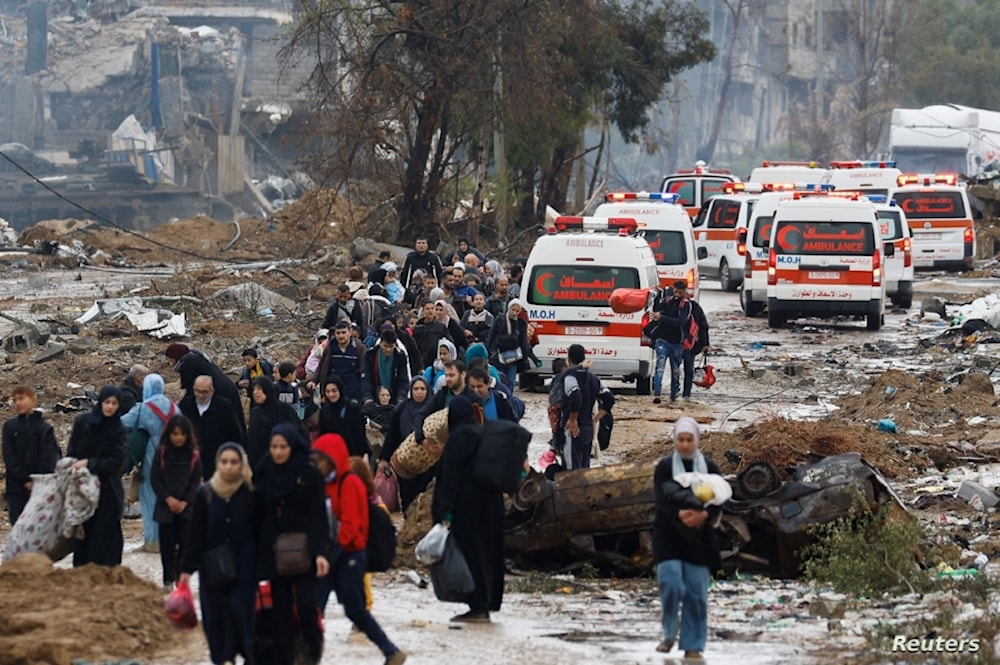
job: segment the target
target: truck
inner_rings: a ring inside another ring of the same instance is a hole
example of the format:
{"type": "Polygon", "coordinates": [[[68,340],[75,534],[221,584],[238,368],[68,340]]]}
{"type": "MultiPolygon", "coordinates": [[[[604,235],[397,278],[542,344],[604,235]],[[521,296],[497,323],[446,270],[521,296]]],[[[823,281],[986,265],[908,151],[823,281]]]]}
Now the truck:
{"type": "Polygon", "coordinates": [[[982,172],[987,165],[1000,160],[1000,112],[973,108],[952,104],[941,104],[918,109],[898,108],[892,110],[889,143],[890,157],[903,173],[936,173],[949,172],[974,176],[982,172]]]}

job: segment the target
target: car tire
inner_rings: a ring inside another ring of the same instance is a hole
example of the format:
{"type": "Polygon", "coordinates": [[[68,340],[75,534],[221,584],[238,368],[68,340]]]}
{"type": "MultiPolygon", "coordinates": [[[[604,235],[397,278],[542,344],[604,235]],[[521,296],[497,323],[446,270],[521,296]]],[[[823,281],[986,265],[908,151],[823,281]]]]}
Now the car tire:
{"type": "Polygon", "coordinates": [[[764,461],[758,461],[752,463],[736,477],[737,490],[743,499],[752,500],[761,499],[780,487],[782,482],[779,472],[773,465],[764,461]]]}
{"type": "Polygon", "coordinates": [[[740,287],[740,301],[741,307],[745,315],[749,318],[753,318],[759,316],[763,311],[764,307],[763,303],[755,302],[751,300],[749,295],[743,287],[740,287]]]}
{"type": "Polygon", "coordinates": [[[738,283],[732,280],[730,268],[726,259],[722,259],[719,268],[719,276],[722,291],[736,291],[740,287],[738,283]]]}
{"type": "Polygon", "coordinates": [[[784,326],[788,318],[783,314],[776,313],[769,310],[768,313],[768,326],[771,328],[780,328],[784,326]]]}
{"type": "Polygon", "coordinates": [[[651,392],[651,377],[646,377],[638,376],[636,379],[636,396],[648,396],[651,392]]]}
{"type": "Polygon", "coordinates": [[[880,313],[871,313],[866,316],[866,328],[870,331],[876,331],[880,330],[884,319],[880,313]]]}

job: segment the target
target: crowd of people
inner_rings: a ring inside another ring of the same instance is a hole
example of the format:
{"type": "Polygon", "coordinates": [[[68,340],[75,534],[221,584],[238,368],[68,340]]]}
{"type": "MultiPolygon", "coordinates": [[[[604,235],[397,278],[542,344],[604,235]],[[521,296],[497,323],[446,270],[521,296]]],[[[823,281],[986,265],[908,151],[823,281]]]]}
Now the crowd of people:
{"type": "MultiPolygon", "coordinates": [[[[75,420],[66,453],[100,479],[100,497],[74,553],[74,564],[119,565],[122,558],[123,475],[134,470],[139,488],[145,550],[160,553],[165,590],[199,572],[203,623],[213,663],[233,663],[239,654],[251,663],[260,632],[254,616],[259,580],[267,580],[273,605],[273,663],[294,663],[299,633],[311,662],[319,662],[324,643],[319,620],[334,589],[350,621],[378,647],[389,665],[404,663],[407,655],[390,640],[370,613],[372,598],[366,570],[369,511],[385,509],[374,478],[393,476],[392,459],[408,435],[423,444],[426,417],[447,407],[451,435],[440,463],[412,478],[396,478],[403,511],[436,479],[433,518],[451,529],[469,561],[476,584],[467,613],[453,617],[457,621],[483,621],[500,608],[503,590],[503,495],[474,486],[465,470],[471,445],[484,421],[522,419],[526,404],[515,394],[518,373],[539,362],[532,351],[533,331],[517,298],[519,265],[508,272],[462,240],[444,265],[421,238],[400,269],[384,255],[366,272],[355,266],[331,303],[322,327],[300,358],[273,362],[255,348],[244,350],[242,375],[234,382],[205,352],[175,341],[165,348],[185,395],[175,404],[164,392],[164,378],[140,365],[132,367],[121,386],[102,387],[93,409],[75,420]]],[[[583,346],[575,344],[554,365],[548,406],[552,438],[546,475],[590,466],[594,440],[615,404],[612,392],[590,370],[583,346]]],[[[13,417],[3,427],[3,455],[7,470],[6,494],[11,522],[16,524],[31,494],[31,473],[51,473],[62,453],[30,387],[20,386],[12,394],[13,417]]],[[[662,530],[674,527],[678,511],[664,503],[662,520],[658,498],[657,533],[658,574],[666,608],[676,613],[677,597],[702,615],[701,579],[660,561],[693,558],[692,565],[713,565],[710,539],[691,551],[668,544],[662,530]]],[[[657,310],[657,358],[662,344],[673,371],[685,364],[688,351],[672,337],[697,310],[679,285],[657,310]]],[[[718,473],[699,457],[685,453],[682,469],[718,473]]],[[[672,643],[677,626],[664,618],[664,645],[672,643]]],[[[687,511],[679,518],[700,527],[711,514],[692,516],[687,511]]],[[[691,651],[702,651],[704,639],[683,637],[691,651]]],[[[676,374],[671,382],[671,400],[680,390],[676,374]]],[[[657,361],[657,395],[664,366],[657,361]]],[[[685,379],[683,397],[690,394],[690,381],[685,379]]]]}

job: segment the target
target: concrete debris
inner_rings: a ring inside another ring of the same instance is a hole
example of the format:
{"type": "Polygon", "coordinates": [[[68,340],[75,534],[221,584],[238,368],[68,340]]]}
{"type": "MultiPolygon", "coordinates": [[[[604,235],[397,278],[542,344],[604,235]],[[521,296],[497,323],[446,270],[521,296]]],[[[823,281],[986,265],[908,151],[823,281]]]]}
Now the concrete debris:
{"type": "Polygon", "coordinates": [[[66,344],[54,343],[47,346],[33,356],[30,360],[34,363],[43,363],[63,356],[67,349],[66,344]]]}
{"type": "Polygon", "coordinates": [[[297,307],[296,303],[292,300],[255,283],[247,282],[222,289],[212,294],[209,300],[227,304],[233,304],[242,309],[248,309],[259,313],[266,310],[292,312],[296,311],[297,307]]]}
{"type": "Polygon", "coordinates": [[[920,314],[926,319],[928,314],[935,314],[941,319],[945,319],[947,316],[945,303],[942,299],[935,297],[922,299],[921,303],[920,314]]]}
{"type": "Polygon", "coordinates": [[[957,492],[957,496],[968,501],[975,507],[980,508],[994,508],[1000,501],[1000,497],[987,489],[980,484],[975,482],[967,480],[963,481],[957,492]]]}
{"type": "Polygon", "coordinates": [[[88,311],[76,320],[78,324],[85,325],[106,317],[112,321],[122,317],[126,318],[136,330],[160,339],[185,336],[187,332],[184,313],[177,314],[168,310],[152,309],[145,306],[142,298],[116,298],[96,301],[88,311]]]}
{"type": "Polygon", "coordinates": [[[380,251],[390,251],[392,260],[397,262],[402,266],[402,262],[412,250],[409,248],[391,244],[374,241],[368,238],[358,237],[352,242],[351,249],[351,255],[352,259],[359,262],[373,256],[377,256],[380,251]]]}

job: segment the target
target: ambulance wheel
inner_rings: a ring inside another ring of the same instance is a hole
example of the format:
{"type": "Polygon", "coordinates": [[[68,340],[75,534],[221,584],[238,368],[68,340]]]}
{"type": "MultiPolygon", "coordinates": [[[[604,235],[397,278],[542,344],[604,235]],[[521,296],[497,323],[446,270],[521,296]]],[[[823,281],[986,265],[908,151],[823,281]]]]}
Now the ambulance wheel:
{"type": "Polygon", "coordinates": [[[651,392],[651,378],[639,376],[636,379],[636,396],[648,396],[651,392]]]}
{"type": "Polygon", "coordinates": [[[751,318],[758,316],[763,312],[764,304],[751,300],[749,294],[746,289],[741,287],[740,292],[740,303],[745,315],[751,318]]]}
{"type": "Polygon", "coordinates": [[[724,291],[736,291],[739,286],[739,282],[734,281],[731,276],[730,268],[725,258],[720,262],[719,273],[721,285],[721,289],[724,291]]]}
{"type": "Polygon", "coordinates": [[[866,326],[868,330],[872,331],[876,331],[880,330],[883,322],[883,316],[879,313],[875,313],[873,314],[868,314],[866,318],[866,326]]]}
{"type": "Polygon", "coordinates": [[[786,322],[787,318],[784,314],[780,314],[769,310],[768,313],[768,326],[771,328],[780,328],[784,326],[786,322]]]}

